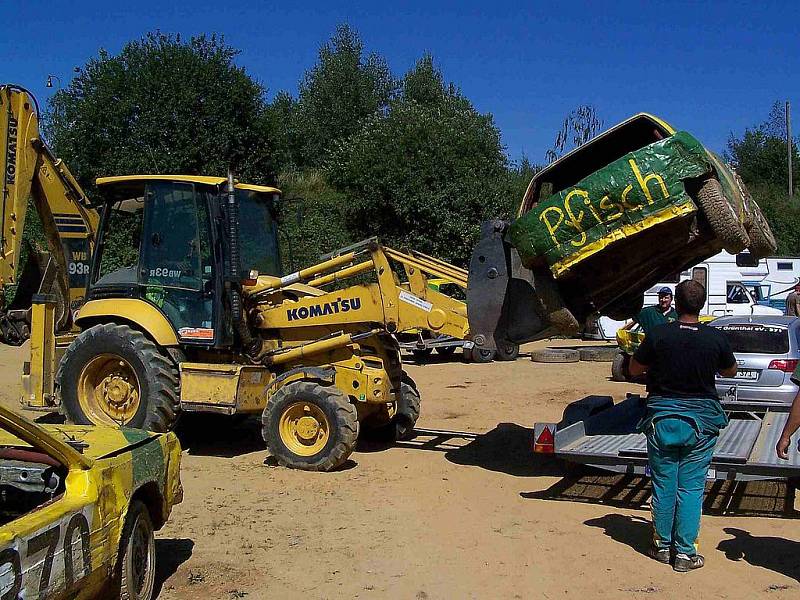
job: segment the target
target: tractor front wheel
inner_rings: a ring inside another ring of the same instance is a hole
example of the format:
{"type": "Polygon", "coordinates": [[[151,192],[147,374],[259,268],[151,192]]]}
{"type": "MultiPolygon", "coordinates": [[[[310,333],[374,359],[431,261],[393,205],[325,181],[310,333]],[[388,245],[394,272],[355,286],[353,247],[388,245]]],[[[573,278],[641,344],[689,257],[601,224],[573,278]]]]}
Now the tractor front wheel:
{"type": "Polygon", "coordinates": [[[359,432],[359,424],[355,407],[344,393],[335,386],[325,385],[312,381],[295,381],[282,387],[270,397],[262,415],[262,435],[272,455],[279,464],[291,468],[313,471],[330,471],[342,465],[354,450],[359,432]]]}

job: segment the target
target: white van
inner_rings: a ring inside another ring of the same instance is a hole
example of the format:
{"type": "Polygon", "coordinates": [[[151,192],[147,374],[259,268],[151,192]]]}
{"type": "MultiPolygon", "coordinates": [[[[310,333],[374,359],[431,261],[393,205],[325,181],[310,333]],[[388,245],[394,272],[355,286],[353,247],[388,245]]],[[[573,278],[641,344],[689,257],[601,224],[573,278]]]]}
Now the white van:
{"type": "MultiPolygon", "coordinates": [[[[654,305],[658,303],[657,291],[666,286],[674,291],[676,284],[692,278],[705,286],[707,295],[701,315],[716,317],[730,315],[778,315],[783,314],[782,310],[759,303],[759,299],[753,290],[753,282],[756,286],[768,276],[767,259],[756,261],[746,252],[735,256],[723,251],[665,281],[659,282],[646,291],[644,295],[644,306],[654,305]]],[[[617,330],[626,323],[603,316],[597,322],[598,336],[604,339],[615,339],[617,330]]]]}

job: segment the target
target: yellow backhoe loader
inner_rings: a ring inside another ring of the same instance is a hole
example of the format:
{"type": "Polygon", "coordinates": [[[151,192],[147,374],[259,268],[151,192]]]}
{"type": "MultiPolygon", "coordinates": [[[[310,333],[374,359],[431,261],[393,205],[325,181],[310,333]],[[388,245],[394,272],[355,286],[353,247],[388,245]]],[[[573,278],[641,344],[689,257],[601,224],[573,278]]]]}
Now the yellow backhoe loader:
{"type": "Polygon", "coordinates": [[[31,358],[23,376],[26,392],[22,403],[29,408],[62,411],[70,422],[119,424],[159,431],[171,429],[181,411],[207,411],[228,414],[262,414],[264,440],[280,464],[310,470],[329,470],[343,463],[352,452],[360,429],[377,429],[401,437],[409,434],[419,414],[420,396],[412,380],[403,372],[395,333],[419,327],[464,339],[468,328],[463,304],[429,288],[426,276],[453,278],[464,272],[427,256],[399,252],[371,240],[333,253],[322,262],[281,278],[276,215],[281,193],[275,188],[244,184],[229,178],[179,175],[141,175],[98,178],[99,197],[91,204],[64,164],[53,156],[39,136],[34,98],[17,85],[0,88],[0,138],[4,139],[0,287],[17,284],[14,300],[0,303],[0,341],[17,345],[31,338],[31,358]],[[29,196],[42,221],[49,252],[29,252],[29,267],[16,279],[29,196]]]}

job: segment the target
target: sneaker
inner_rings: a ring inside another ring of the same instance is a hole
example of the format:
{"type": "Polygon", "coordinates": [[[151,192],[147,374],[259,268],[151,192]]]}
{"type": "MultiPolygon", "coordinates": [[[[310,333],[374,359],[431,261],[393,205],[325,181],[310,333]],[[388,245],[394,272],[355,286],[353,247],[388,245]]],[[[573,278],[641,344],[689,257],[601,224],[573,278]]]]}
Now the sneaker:
{"type": "Polygon", "coordinates": [[[673,566],[673,569],[678,572],[686,572],[704,567],[704,558],[701,554],[690,555],[692,556],[682,553],[678,553],[675,558],[673,566]]]}
{"type": "Polygon", "coordinates": [[[668,564],[670,563],[671,556],[670,555],[670,548],[660,548],[656,546],[651,545],[648,550],[647,554],[650,557],[661,563],[668,564]]]}

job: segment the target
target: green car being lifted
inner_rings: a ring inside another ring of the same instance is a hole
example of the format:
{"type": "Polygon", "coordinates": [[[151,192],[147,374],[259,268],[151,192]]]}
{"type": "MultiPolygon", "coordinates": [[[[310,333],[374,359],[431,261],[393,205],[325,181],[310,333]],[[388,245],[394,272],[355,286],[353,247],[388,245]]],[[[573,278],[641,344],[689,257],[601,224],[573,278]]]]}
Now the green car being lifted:
{"type": "Polygon", "coordinates": [[[496,348],[509,341],[519,343],[552,335],[578,333],[588,317],[598,312],[621,320],[634,316],[642,307],[643,292],[666,276],[724,250],[734,254],[748,248],[756,258],[775,253],[775,240],[763,215],[737,174],[689,133],[678,131],[657,117],[643,113],[631,117],[546,167],[534,176],[524,196],[515,222],[492,221],[484,225],[482,238],[471,260],[467,301],[471,332],[478,348],[496,348]]]}

